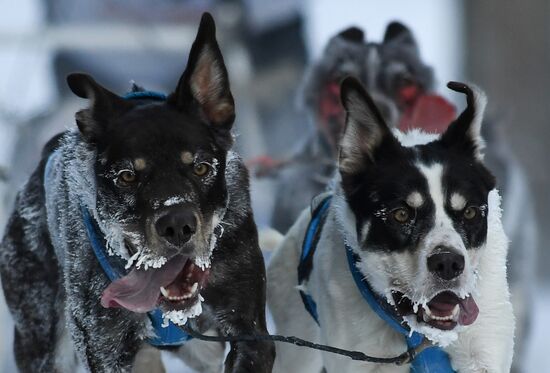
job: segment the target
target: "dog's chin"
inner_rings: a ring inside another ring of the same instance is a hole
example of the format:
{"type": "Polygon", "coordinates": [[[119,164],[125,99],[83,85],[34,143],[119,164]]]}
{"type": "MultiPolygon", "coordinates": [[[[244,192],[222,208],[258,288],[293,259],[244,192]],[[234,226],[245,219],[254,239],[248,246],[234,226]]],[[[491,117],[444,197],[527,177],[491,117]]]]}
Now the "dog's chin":
{"type": "Polygon", "coordinates": [[[197,265],[194,258],[188,258],[182,269],[172,282],[160,288],[160,293],[158,301],[158,305],[165,311],[185,311],[190,309],[201,300],[200,293],[203,288],[207,285],[210,269],[197,265]]]}
{"type": "Polygon", "coordinates": [[[398,291],[392,291],[392,295],[396,310],[399,315],[403,317],[415,316],[416,322],[420,325],[426,325],[442,331],[449,331],[454,330],[458,325],[466,326],[472,324],[476,319],[479,313],[478,307],[472,296],[460,297],[452,291],[447,290],[437,294],[428,301],[422,304],[416,304],[408,297],[404,294],[398,291]]]}

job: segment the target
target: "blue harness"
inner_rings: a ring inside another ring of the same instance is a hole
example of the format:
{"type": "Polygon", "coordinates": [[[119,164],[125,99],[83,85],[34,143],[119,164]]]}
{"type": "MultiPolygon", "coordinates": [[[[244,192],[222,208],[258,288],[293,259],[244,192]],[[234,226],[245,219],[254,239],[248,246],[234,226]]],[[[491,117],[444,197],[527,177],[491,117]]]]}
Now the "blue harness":
{"type": "MultiPolygon", "coordinates": [[[[85,206],[81,206],[81,211],[88,238],[97,259],[107,277],[112,281],[124,276],[127,272],[124,268],[124,264],[121,258],[109,256],[105,247],[105,239],[95,221],[85,206]]],[[[156,335],[147,339],[148,343],[157,347],[180,346],[193,338],[176,325],[169,321],[167,327],[163,327],[163,316],[161,310],[158,308],[147,313],[156,335]]],[[[157,100],[161,101],[166,100],[166,96],[160,93],[145,91],[129,92],[123,97],[126,99],[142,99],[157,100]]],[[[44,183],[48,183],[48,175],[50,175],[52,156],[49,157],[45,169],[44,183]]]]}
{"type": "MultiPolygon", "coordinates": [[[[388,303],[375,294],[357,267],[358,257],[349,245],[344,244],[350,271],[357,287],[364,299],[374,312],[391,327],[404,336],[409,349],[418,347],[423,341],[425,337],[416,331],[411,333],[388,303]]],[[[308,280],[313,267],[313,260],[317,244],[320,238],[322,229],[332,197],[328,195],[314,210],[304,238],[298,271],[298,282],[301,286],[308,280]]],[[[447,353],[437,346],[430,346],[417,354],[411,364],[410,373],[454,373],[447,353]]],[[[312,297],[301,287],[300,294],[305,307],[317,324],[321,327],[316,304],[312,297]]]]}

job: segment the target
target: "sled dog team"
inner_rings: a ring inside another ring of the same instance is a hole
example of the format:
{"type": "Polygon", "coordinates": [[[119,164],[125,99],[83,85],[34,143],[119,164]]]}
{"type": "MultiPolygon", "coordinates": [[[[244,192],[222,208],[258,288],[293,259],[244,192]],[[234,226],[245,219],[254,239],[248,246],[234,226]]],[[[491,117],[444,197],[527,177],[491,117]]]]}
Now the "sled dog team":
{"type": "MultiPolygon", "coordinates": [[[[314,198],[284,236],[279,238],[266,272],[250,202],[248,172],[241,158],[232,150],[235,106],[223,57],[217,42],[213,18],[207,12],[202,18],[185,70],[168,95],[137,88],[120,97],[85,74],[70,74],[66,80],[74,95],[88,100],[88,106],[75,114],[76,126],[52,138],[44,148],[41,161],[19,193],[0,248],[0,272],[5,298],[14,320],[14,353],[20,372],[75,372],[80,366],[91,372],[164,372],[157,350],[169,350],[199,372],[466,372],[509,372],[514,348],[514,321],[506,276],[507,239],[501,224],[500,198],[493,175],[483,164],[484,142],[480,134],[486,101],[484,93],[475,86],[451,81],[447,86],[465,98],[466,107],[439,135],[416,129],[392,130],[386,105],[352,76],[341,79],[335,87],[346,116],[338,135],[336,168],[330,189],[314,198]],[[382,357],[396,356],[423,343],[413,360],[403,365],[360,362],[329,353],[271,341],[233,341],[228,345],[198,340],[187,333],[184,326],[211,336],[267,335],[265,303],[272,313],[277,334],[296,336],[312,342],[382,357]]],[[[390,32],[397,38],[407,37],[405,29],[394,23],[390,32]]]]}

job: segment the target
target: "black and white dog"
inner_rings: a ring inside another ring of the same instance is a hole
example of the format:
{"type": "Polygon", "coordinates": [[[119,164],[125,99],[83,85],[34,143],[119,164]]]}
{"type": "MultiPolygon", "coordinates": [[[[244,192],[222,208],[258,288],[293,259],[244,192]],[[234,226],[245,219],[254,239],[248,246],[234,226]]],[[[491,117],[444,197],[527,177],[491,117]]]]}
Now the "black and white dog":
{"type": "MultiPolygon", "coordinates": [[[[405,133],[390,130],[371,98],[355,78],[347,78],[341,85],[341,99],[347,113],[345,131],[340,144],[339,164],[331,201],[314,234],[316,253],[310,260],[308,280],[298,284],[296,270],[301,260],[304,237],[310,230],[312,215],[309,210],[304,211],[285,237],[271,260],[268,270],[268,302],[279,334],[289,333],[314,341],[377,356],[396,356],[406,350],[405,337],[397,331],[368,302],[359,283],[370,289],[382,308],[388,307],[390,314],[411,332],[420,333],[440,347],[453,369],[458,372],[506,372],[510,370],[513,352],[514,319],[506,277],[506,258],[508,243],[501,224],[500,200],[493,177],[483,164],[481,125],[486,100],[484,94],[476,88],[459,83],[450,83],[449,88],[467,94],[467,107],[442,135],[429,135],[418,130],[405,133]],[[317,324],[300,297],[300,290],[316,303],[317,324]]],[[[408,372],[412,367],[357,362],[333,355],[278,345],[274,372],[319,372],[324,367],[327,372],[408,372]]]]}
{"type": "MultiPolygon", "coordinates": [[[[249,200],[247,172],[240,158],[230,150],[233,140],[231,129],[235,116],[226,68],[215,37],[215,26],[211,15],[204,14],[186,68],[174,92],[167,97],[145,92],[134,92],[131,97],[122,98],[104,88],[87,75],[75,74],[68,76],[68,85],[76,95],[90,100],[90,106],[76,114],[77,130],[70,129],[51,140],[44,150],[41,162],[19,194],[1,246],[0,266],[3,289],[15,323],[15,355],[19,369],[24,372],[74,372],[78,363],[93,372],[149,371],[133,364],[138,351],[147,345],[146,340],[157,338],[153,317],[146,313],[156,309],[165,323],[186,324],[202,331],[211,330],[222,335],[266,333],[265,310],[265,271],[249,200]],[[123,274],[112,282],[107,277],[109,268],[116,272],[116,261],[122,261],[123,274]]],[[[225,372],[270,372],[274,358],[274,345],[269,342],[233,343],[225,361],[225,372]]],[[[201,372],[214,372],[222,369],[225,347],[219,343],[207,345],[192,340],[172,350],[188,358],[188,363],[201,372]]]]}

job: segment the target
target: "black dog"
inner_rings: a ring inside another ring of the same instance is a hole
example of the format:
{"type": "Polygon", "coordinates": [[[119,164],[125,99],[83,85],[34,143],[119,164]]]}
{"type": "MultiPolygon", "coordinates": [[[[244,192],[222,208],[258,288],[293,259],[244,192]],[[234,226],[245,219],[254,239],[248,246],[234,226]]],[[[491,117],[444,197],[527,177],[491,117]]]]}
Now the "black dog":
{"type": "MultiPolygon", "coordinates": [[[[216,40],[214,20],[205,13],[190,53],[188,64],[174,92],[167,97],[147,92],[134,92],[124,99],[109,91],[83,73],[68,76],[68,85],[76,95],[90,100],[90,107],[75,114],[78,130],[69,130],[51,140],[45,148],[40,164],[19,194],[1,246],[0,269],[5,296],[15,322],[15,353],[19,370],[27,372],[74,371],[79,363],[94,372],[118,372],[132,369],[136,354],[150,341],[163,345],[155,332],[164,330],[150,312],[156,310],[164,323],[186,324],[202,331],[213,330],[222,335],[266,333],[265,312],[265,271],[249,200],[247,172],[240,158],[229,150],[233,141],[230,131],[234,118],[234,104],[223,59],[216,40]]],[[[274,357],[274,345],[268,342],[233,343],[225,362],[225,372],[270,372],[274,357]]],[[[209,361],[193,363],[202,371],[221,369],[224,349],[217,343],[217,356],[202,356],[209,361]]],[[[185,352],[195,341],[191,341],[173,351],[201,360],[201,351],[185,352]]]]}

